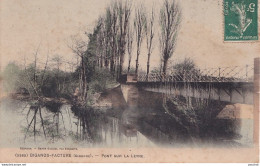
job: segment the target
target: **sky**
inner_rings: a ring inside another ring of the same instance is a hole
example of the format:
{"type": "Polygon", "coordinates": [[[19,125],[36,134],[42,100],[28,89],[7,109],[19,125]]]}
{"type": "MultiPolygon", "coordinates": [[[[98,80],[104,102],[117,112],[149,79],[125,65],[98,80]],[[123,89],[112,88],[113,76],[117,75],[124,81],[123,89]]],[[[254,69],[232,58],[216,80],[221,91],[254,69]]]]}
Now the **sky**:
{"type": "MultiPolygon", "coordinates": [[[[15,61],[22,64],[25,56],[28,63],[32,60],[33,54],[40,44],[38,57],[40,61],[44,62],[48,52],[50,56],[59,55],[66,61],[76,62],[76,57],[72,52],[68,46],[68,42],[71,36],[92,31],[98,17],[104,13],[105,9],[111,2],[110,0],[17,0],[0,0],[0,60],[2,69],[10,62],[15,61]]],[[[253,64],[253,59],[259,55],[260,49],[259,42],[247,43],[231,43],[223,42],[223,29],[222,0],[183,0],[179,2],[181,6],[183,15],[176,49],[171,59],[173,63],[181,61],[186,57],[193,59],[197,66],[201,68],[231,66],[242,66],[248,64],[253,64]]],[[[159,49],[158,36],[160,28],[156,19],[155,29],[156,37],[155,35],[154,48],[151,57],[151,67],[155,67],[159,66],[160,57],[159,49]]],[[[159,10],[163,3],[163,0],[133,0],[133,6],[139,6],[142,2],[145,7],[148,14],[153,5],[156,11],[156,18],[158,18],[159,10]]],[[[140,58],[140,68],[144,70],[146,66],[147,54],[144,40],[140,58]]],[[[136,52],[134,47],[132,64],[134,65],[136,52]]],[[[134,10],[131,14],[133,18],[134,10]]],[[[127,54],[125,59],[127,60],[127,54]]]]}

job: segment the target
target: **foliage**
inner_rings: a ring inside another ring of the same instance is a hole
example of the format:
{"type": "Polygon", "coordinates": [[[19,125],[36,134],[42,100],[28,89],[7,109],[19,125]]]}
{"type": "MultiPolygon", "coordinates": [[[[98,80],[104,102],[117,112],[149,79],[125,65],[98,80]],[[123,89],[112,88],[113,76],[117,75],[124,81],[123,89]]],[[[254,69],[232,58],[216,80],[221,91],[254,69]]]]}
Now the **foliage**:
{"type": "Polygon", "coordinates": [[[45,72],[46,80],[45,78],[44,83],[40,88],[41,93],[43,96],[52,97],[61,97],[70,98],[71,94],[73,94],[73,93],[77,86],[78,82],[78,80],[74,79],[74,75],[72,73],[68,73],[63,71],[59,71],[59,73],[57,73],[57,70],[49,70],[45,72]]]}
{"type": "Polygon", "coordinates": [[[156,74],[160,73],[160,69],[158,68],[153,68],[151,71],[152,74],[156,74]]]}
{"type": "Polygon", "coordinates": [[[174,71],[178,73],[183,73],[185,72],[197,70],[197,67],[193,60],[190,58],[185,58],[182,62],[178,63],[177,64],[173,66],[174,71]]]}
{"type": "Polygon", "coordinates": [[[185,58],[182,62],[178,63],[173,66],[173,74],[178,76],[180,79],[184,79],[186,80],[190,78],[191,77],[198,77],[200,74],[200,72],[193,60],[189,58],[185,58]]]}
{"type": "Polygon", "coordinates": [[[110,85],[115,83],[115,80],[108,70],[109,69],[102,68],[104,69],[100,68],[96,68],[95,73],[92,78],[92,81],[90,83],[90,89],[94,92],[101,92],[103,91],[110,86],[110,85]]]}
{"type": "Polygon", "coordinates": [[[17,80],[21,71],[20,70],[19,66],[16,63],[12,62],[13,63],[9,63],[5,68],[2,74],[3,80],[3,86],[5,91],[7,92],[11,92],[15,90],[17,90],[17,80]]]}
{"type": "Polygon", "coordinates": [[[69,97],[73,92],[77,84],[78,80],[75,79],[74,74],[55,69],[51,70],[47,70],[35,69],[33,64],[29,65],[23,69],[14,63],[11,63],[6,66],[3,73],[4,87],[6,92],[29,93],[31,97],[39,95],[39,96],[52,97],[69,97]],[[36,73],[36,78],[34,83],[34,73],[36,73]]]}

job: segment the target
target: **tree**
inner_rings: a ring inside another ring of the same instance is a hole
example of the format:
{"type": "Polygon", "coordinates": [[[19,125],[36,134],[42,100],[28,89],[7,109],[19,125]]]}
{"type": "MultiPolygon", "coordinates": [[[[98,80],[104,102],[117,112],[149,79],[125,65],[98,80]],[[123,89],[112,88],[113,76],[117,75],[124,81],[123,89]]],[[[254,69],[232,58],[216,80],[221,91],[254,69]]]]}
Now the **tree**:
{"type": "Polygon", "coordinates": [[[111,9],[111,37],[112,35],[111,41],[112,39],[111,44],[112,42],[111,47],[111,51],[110,66],[110,70],[114,76],[115,68],[115,60],[117,52],[117,37],[118,29],[117,24],[118,18],[117,9],[118,7],[116,2],[114,2],[111,6],[110,11],[111,9]]]}
{"type": "Polygon", "coordinates": [[[111,62],[111,59],[109,59],[113,56],[111,56],[112,52],[112,43],[111,45],[112,39],[112,23],[113,25],[112,13],[110,8],[109,6],[106,10],[106,14],[104,22],[104,32],[105,48],[105,65],[107,69],[109,65],[109,62],[111,62]]]}
{"type": "Polygon", "coordinates": [[[24,69],[22,74],[25,79],[26,77],[27,86],[25,83],[25,87],[27,87],[27,91],[28,90],[31,97],[35,97],[35,94],[38,99],[39,99],[41,95],[41,88],[43,84],[44,80],[44,75],[47,67],[48,61],[49,52],[48,50],[47,58],[44,69],[44,73],[41,78],[39,75],[40,73],[37,65],[38,61],[38,55],[41,44],[41,42],[40,42],[37,48],[33,54],[34,54],[34,59],[33,63],[28,66],[28,68],[27,69],[26,63],[26,59],[24,56],[24,69]],[[39,77],[40,78],[42,79],[40,81],[39,77]]]}
{"type": "Polygon", "coordinates": [[[128,58],[128,73],[130,70],[131,63],[132,57],[132,53],[133,41],[133,37],[134,33],[132,27],[130,26],[128,27],[127,36],[127,44],[128,58]]]}
{"type": "Polygon", "coordinates": [[[123,74],[122,73],[124,60],[126,47],[126,39],[127,31],[129,24],[129,20],[131,12],[131,3],[130,5],[129,1],[125,1],[124,4],[120,1],[118,3],[118,13],[119,25],[118,48],[119,56],[120,60],[119,65],[119,75],[123,74]]]}
{"type": "Polygon", "coordinates": [[[146,17],[144,12],[144,8],[142,6],[136,10],[135,18],[134,22],[135,34],[136,36],[137,50],[136,67],[135,74],[139,73],[138,72],[139,63],[139,59],[140,51],[144,35],[144,30],[146,22],[146,17]]]}
{"type": "Polygon", "coordinates": [[[152,8],[152,12],[148,22],[147,23],[145,28],[146,40],[146,44],[148,52],[147,67],[147,80],[148,78],[149,72],[150,62],[150,58],[152,51],[152,44],[154,36],[154,12],[152,8]]]}
{"type": "Polygon", "coordinates": [[[184,73],[184,71],[192,71],[197,70],[197,67],[193,60],[189,58],[185,58],[183,61],[173,66],[173,68],[175,71],[176,72],[180,73],[184,73]]]}
{"type": "Polygon", "coordinates": [[[200,74],[199,70],[193,60],[189,58],[185,58],[182,62],[178,63],[173,66],[174,74],[175,75],[182,79],[181,81],[183,81],[187,79],[188,77],[186,76],[189,76],[198,77],[200,74]]]}
{"type": "MultiPolygon", "coordinates": [[[[88,44],[77,36],[72,36],[74,37],[71,37],[72,42],[69,46],[76,55],[80,57],[81,60],[79,68],[79,89],[81,96],[80,96],[83,101],[86,101],[87,97],[87,85],[88,87],[87,80],[87,71],[86,67],[87,67],[85,60],[89,57],[85,57],[88,46],[90,42],[88,44]]],[[[90,34],[89,36],[91,36],[90,34]]]]}
{"type": "Polygon", "coordinates": [[[103,67],[103,63],[105,58],[104,56],[105,50],[105,39],[104,20],[101,16],[98,21],[97,27],[98,31],[97,36],[97,45],[96,50],[97,62],[98,66],[103,67]]]}
{"type": "Polygon", "coordinates": [[[172,56],[175,50],[176,46],[178,33],[180,25],[181,19],[181,15],[182,13],[179,4],[173,0],[165,0],[163,7],[161,8],[160,15],[160,24],[161,28],[160,37],[160,47],[162,55],[162,59],[163,69],[162,73],[165,77],[166,73],[167,65],[168,61],[172,56]]]}
{"type": "Polygon", "coordinates": [[[55,72],[56,80],[56,81],[58,85],[58,90],[60,93],[61,89],[61,81],[62,81],[60,77],[61,75],[60,66],[61,68],[62,62],[62,57],[59,55],[55,55],[51,60],[53,61],[56,67],[56,71],[58,72],[55,72]]]}

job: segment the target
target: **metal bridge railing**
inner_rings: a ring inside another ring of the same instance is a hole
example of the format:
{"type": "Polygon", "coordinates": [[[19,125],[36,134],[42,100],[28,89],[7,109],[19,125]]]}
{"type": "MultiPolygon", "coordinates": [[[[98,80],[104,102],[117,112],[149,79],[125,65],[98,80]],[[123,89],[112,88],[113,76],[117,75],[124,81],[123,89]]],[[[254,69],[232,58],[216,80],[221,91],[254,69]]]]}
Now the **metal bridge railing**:
{"type": "Polygon", "coordinates": [[[210,68],[201,70],[197,69],[189,70],[177,70],[174,72],[168,75],[164,76],[163,74],[159,73],[152,73],[148,75],[144,74],[139,74],[137,78],[138,83],[139,82],[162,82],[160,81],[167,82],[253,82],[253,72],[254,68],[253,65],[247,65],[243,67],[239,66],[230,67],[218,68],[210,68]]]}

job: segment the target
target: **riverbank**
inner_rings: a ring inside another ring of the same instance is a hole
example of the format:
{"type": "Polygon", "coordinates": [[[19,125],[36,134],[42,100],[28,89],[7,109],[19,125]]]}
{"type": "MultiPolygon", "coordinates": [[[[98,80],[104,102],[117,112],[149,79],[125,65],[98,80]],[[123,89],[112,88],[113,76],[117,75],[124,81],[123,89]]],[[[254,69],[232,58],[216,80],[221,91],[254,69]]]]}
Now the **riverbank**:
{"type": "MultiPolygon", "coordinates": [[[[48,97],[44,96],[36,97],[32,97],[28,94],[24,93],[6,93],[2,95],[1,96],[0,100],[10,97],[11,99],[28,102],[31,101],[37,101],[42,103],[43,104],[54,103],[59,104],[63,104],[76,105],[80,107],[84,107],[84,106],[80,101],[73,97],[73,95],[69,96],[68,98],[60,97],[48,97]]],[[[120,87],[120,84],[118,83],[109,85],[106,89],[105,88],[102,92],[98,92],[90,93],[89,95],[89,99],[87,99],[91,102],[88,102],[89,106],[94,108],[97,109],[112,108],[112,102],[113,101],[109,100],[114,98],[111,95],[112,92],[118,93],[118,91],[114,89],[116,89],[120,87]],[[108,97],[107,94],[110,94],[108,97]]],[[[115,102],[118,100],[116,99],[114,102],[115,102]]]]}
{"type": "Polygon", "coordinates": [[[37,100],[42,102],[45,103],[51,102],[63,104],[71,104],[72,102],[68,99],[60,97],[61,98],[47,97],[42,96],[40,97],[33,97],[33,98],[26,94],[10,93],[10,94],[5,96],[5,97],[9,97],[16,100],[25,101],[33,101],[37,100]]]}

